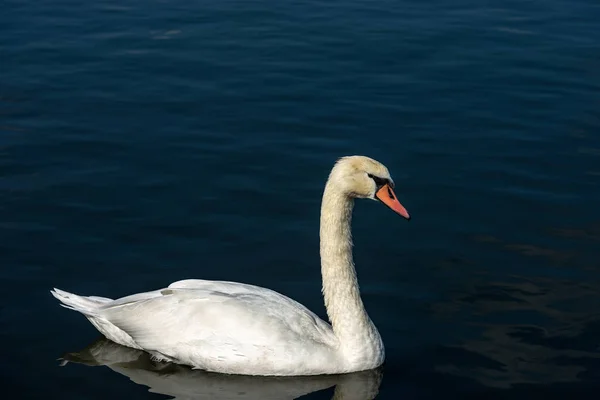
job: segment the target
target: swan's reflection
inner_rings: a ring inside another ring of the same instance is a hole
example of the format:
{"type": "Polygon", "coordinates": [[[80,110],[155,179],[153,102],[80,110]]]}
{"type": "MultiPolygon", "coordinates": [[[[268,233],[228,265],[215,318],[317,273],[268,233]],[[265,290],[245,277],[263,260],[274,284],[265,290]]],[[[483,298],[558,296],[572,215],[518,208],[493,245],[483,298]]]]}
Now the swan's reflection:
{"type": "Polygon", "coordinates": [[[93,366],[107,366],[112,370],[128,377],[135,383],[149,387],[149,392],[167,395],[179,400],[198,399],[293,399],[336,385],[333,400],[369,400],[375,398],[378,392],[382,376],[381,370],[375,370],[343,375],[304,377],[255,377],[210,373],[170,363],[153,361],[147,353],[119,345],[103,338],[96,341],[81,351],[69,353],[63,356],[63,366],[70,362],[93,366]]]}

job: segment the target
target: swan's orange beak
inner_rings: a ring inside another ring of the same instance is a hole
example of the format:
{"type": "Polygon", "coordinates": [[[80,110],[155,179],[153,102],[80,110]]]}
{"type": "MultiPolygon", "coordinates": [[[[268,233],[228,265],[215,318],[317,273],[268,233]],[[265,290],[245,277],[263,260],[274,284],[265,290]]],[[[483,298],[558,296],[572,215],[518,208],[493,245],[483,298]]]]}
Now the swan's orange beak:
{"type": "Polygon", "coordinates": [[[398,200],[393,190],[388,184],[384,184],[376,193],[376,197],[383,203],[395,212],[399,214],[408,220],[410,220],[410,216],[405,208],[398,200]]]}

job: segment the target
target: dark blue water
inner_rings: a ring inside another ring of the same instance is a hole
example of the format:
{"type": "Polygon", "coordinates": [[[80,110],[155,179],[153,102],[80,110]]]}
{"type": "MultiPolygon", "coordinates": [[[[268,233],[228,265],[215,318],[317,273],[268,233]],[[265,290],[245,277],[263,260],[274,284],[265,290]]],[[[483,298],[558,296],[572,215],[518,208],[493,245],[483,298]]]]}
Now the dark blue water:
{"type": "Polygon", "coordinates": [[[465,398],[597,398],[600,373],[600,4],[594,0],[502,1],[230,1],[3,0],[0,15],[0,248],[2,371],[4,395],[21,398],[99,399],[103,398],[160,399],[168,396],[147,392],[159,380],[172,389],[151,391],[188,398],[284,398],[285,391],[317,399],[331,398],[336,382],[340,398],[366,398],[378,390],[380,399],[465,398]],[[320,289],[318,234],[320,195],[334,159],[347,154],[366,154],[386,164],[397,184],[397,192],[414,219],[408,223],[374,202],[358,201],[353,222],[356,261],[364,301],[385,342],[388,357],[381,376],[324,382],[281,382],[241,381],[159,364],[105,342],[82,316],[60,307],[48,291],[54,286],[77,293],[114,297],[163,287],[172,281],[187,278],[236,280],[273,288],[300,301],[325,318],[320,289]],[[58,358],[71,351],[74,362],[60,368],[58,358]]]}

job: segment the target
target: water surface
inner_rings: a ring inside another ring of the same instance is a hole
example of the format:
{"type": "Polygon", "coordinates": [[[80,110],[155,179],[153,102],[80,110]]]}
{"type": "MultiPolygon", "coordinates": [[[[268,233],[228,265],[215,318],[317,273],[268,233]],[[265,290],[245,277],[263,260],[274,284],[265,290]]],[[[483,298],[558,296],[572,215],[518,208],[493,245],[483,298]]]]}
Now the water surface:
{"type": "MultiPolygon", "coordinates": [[[[274,288],[326,317],[320,294],[318,231],[320,197],[328,171],[340,155],[366,154],[387,164],[397,184],[399,197],[414,218],[409,224],[375,202],[357,202],[354,223],[355,258],[366,308],[386,341],[387,361],[381,373],[349,381],[364,386],[348,391],[366,398],[375,384],[380,398],[597,398],[600,377],[600,6],[595,1],[98,1],[83,3],[70,0],[4,1],[0,15],[0,279],[3,305],[0,312],[5,392],[25,398],[167,398],[148,391],[149,381],[132,381],[105,365],[93,368],[72,361],[61,368],[56,358],[92,346],[99,335],[83,317],[58,306],[48,289],[56,287],[82,294],[116,297],[153,289],[183,278],[228,279],[274,288]]],[[[153,364],[142,356],[115,349],[111,357],[142,357],[128,372],[186,380],[178,368],[153,364]]],[[[315,388],[305,398],[332,398],[337,380],[290,384],[290,394],[297,388],[315,388]]],[[[238,384],[218,377],[206,383],[232,394],[238,384]]]]}

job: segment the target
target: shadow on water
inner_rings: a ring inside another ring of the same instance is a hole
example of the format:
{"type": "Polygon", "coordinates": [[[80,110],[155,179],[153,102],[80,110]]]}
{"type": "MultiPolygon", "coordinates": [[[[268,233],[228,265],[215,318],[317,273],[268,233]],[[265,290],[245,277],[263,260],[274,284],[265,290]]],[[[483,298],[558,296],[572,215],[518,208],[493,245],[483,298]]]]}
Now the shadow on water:
{"type": "Polygon", "coordinates": [[[134,383],[148,387],[150,392],[169,396],[177,400],[194,399],[294,399],[336,386],[332,399],[339,400],[370,400],[377,396],[382,378],[381,369],[343,375],[300,377],[257,377],[211,373],[171,363],[154,361],[146,352],[122,346],[106,339],[100,338],[79,352],[70,352],[63,356],[63,364],[74,363],[90,366],[105,366],[118,373],[128,377],[134,383]]]}
{"type": "Polygon", "coordinates": [[[384,399],[388,394],[403,393],[403,398],[453,398],[522,399],[543,396],[547,399],[570,398],[595,398],[600,387],[600,281],[597,261],[587,244],[598,240],[598,223],[591,223],[581,227],[549,229],[535,241],[501,238],[487,234],[469,238],[487,249],[481,260],[456,257],[437,264],[432,260],[428,263],[438,276],[443,274],[447,279],[430,290],[437,296],[414,299],[407,294],[403,302],[411,305],[401,312],[411,312],[403,329],[397,329],[396,341],[391,342],[385,370],[386,379],[383,383],[380,392],[384,399]]]}
{"type": "MultiPolygon", "coordinates": [[[[596,388],[600,387],[600,284],[597,278],[586,279],[581,276],[591,268],[577,257],[558,250],[539,246],[508,243],[493,237],[477,237],[477,241],[493,244],[510,253],[541,259],[548,270],[558,265],[556,276],[510,274],[501,278],[483,275],[472,277],[449,296],[451,300],[432,305],[432,312],[438,319],[448,321],[462,321],[462,330],[458,335],[461,339],[448,346],[439,346],[431,350],[430,361],[425,367],[442,375],[464,378],[478,387],[516,396],[548,393],[553,399],[562,390],[596,388]],[[551,387],[560,390],[551,394],[551,387]]],[[[596,226],[586,230],[552,230],[560,236],[597,238],[596,226]]]]}

